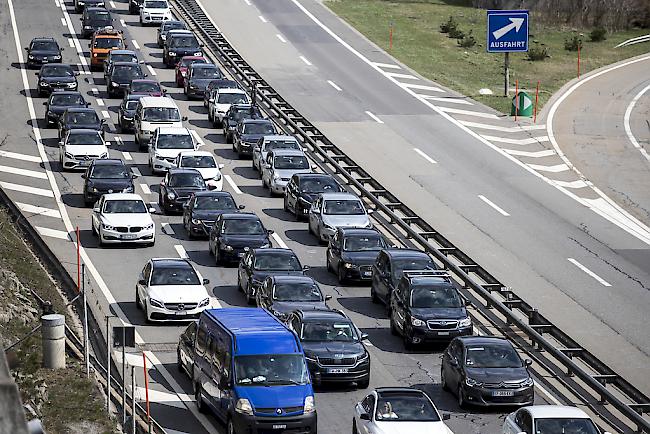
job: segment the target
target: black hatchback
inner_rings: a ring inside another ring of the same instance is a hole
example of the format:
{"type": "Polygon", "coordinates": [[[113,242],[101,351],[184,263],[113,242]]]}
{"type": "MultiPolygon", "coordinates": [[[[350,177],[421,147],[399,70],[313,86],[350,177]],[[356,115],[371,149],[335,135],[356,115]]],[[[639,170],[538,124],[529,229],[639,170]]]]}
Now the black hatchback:
{"type": "Polygon", "coordinates": [[[296,310],[302,310],[327,309],[326,301],[331,299],[330,295],[324,296],[318,284],[310,276],[284,275],[274,275],[266,277],[256,294],[256,302],[257,306],[265,309],[281,320],[286,320],[289,314],[296,310]]]}
{"type": "Polygon", "coordinates": [[[64,90],[75,91],[78,89],[78,85],[77,78],[78,72],[74,71],[71,65],[65,64],[46,64],[41,67],[39,72],[34,74],[38,77],[37,91],[39,96],[48,95],[54,91],[64,90]]]}
{"type": "Polygon", "coordinates": [[[89,103],[86,102],[82,94],[77,91],[59,91],[51,94],[47,101],[42,104],[45,106],[45,117],[48,128],[58,126],[61,117],[66,110],[70,108],[81,108],[88,107],[89,103]]]}
{"type": "Polygon", "coordinates": [[[243,257],[245,252],[250,249],[265,248],[272,246],[269,236],[274,232],[266,229],[257,215],[253,213],[224,213],[218,217],[210,232],[209,244],[208,245],[209,253],[216,256],[216,264],[219,265],[229,260],[238,260],[243,257]]]}
{"type": "Polygon", "coordinates": [[[147,74],[144,73],[140,64],[131,62],[113,62],[105,73],[105,80],[109,97],[113,97],[125,94],[133,80],[146,78],[147,74]]]}
{"type": "Polygon", "coordinates": [[[191,195],[198,192],[207,190],[207,186],[199,171],[194,169],[183,169],[175,168],[168,171],[160,184],[159,191],[159,204],[163,213],[174,212],[182,212],[184,204],[189,200],[191,195]]]}
{"type": "Polygon", "coordinates": [[[103,138],[105,130],[105,121],[99,117],[93,108],[85,107],[79,107],[75,108],[68,108],[61,117],[59,124],[59,139],[63,138],[69,130],[76,129],[88,129],[100,131],[103,138]]]}
{"type": "Polygon", "coordinates": [[[244,205],[237,205],[229,192],[223,191],[201,191],[192,195],[189,200],[184,206],[183,217],[183,224],[188,234],[188,238],[192,239],[198,236],[207,236],[218,216],[224,213],[229,213],[236,212],[245,208],[244,205]]]}
{"type": "Polygon", "coordinates": [[[118,159],[94,159],[82,177],[84,180],[84,202],[86,206],[94,204],[103,194],[118,193],[134,193],[134,187],[133,179],[136,177],[122,160],[118,159]]]}
{"type": "Polygon", "coordinates": [[[302,276],[308,268],[302,266],[297,256],[293,250],[286,248],[257,248],[246,250],[239,264],[238,271],[238,289],[243,292],[249,304],[252,304],[256,299],[257,292],[264,281],[268,276],[283,275],[287,275],[302,276]]]}
{"type": "Polygon", "coordinates": [[[40,37],[32,39],[32,40],[29,46],[24,48],[27,52],[27,67],[30,68],[49,63],[62,63],[62,54],[63,48],[59,47],[58,42],[53,38],[40,37]]]}
{"type": "Polygon", "coordinates": [[[370,355],[363,344],[363,340],[367,339],[367,335],[360,332],[350,319],[340,310],[310,310],[302,311],[298,310],[289,315],[286,321],[287,326],[296,333],[302,344],[309,370],[315,385],[320,385],[324,383],[350,383],[355,382],[359,388],[368,388],[370,379],[370,355]]]}
{"type": "Polygon", "coordinates": [[[388,246],[382,235],[376,229],[351,228],[339,227],[333,237],[331,237],[329,243],[326,253],[326,261],[328,271],[333,272],[337,275],[339,283],[343,283],[348,280],[364,281],[370,282],[372,278],[372,267],[380,251],[388,246]]]}
{"type": "Polygon", "coordinates": [[[285,211],[291,212],[299,219],[303,219],[307,217],[312,204],[321,193],[330,193],[345,192],[344,188],[329,174],[313,173],[302,173],[293,175],[285,190],[284,207],[285,211]]]}
{"type": "Polygon", "coordinates": [[[483,406],[519,406],[532,405],[534,398],[534,382],[528,371],[528,367],[533,363],[530,359],[522,360],[510,341],[503,338],[488,336],[468,336],[455,338],[443,354],[441,369],[441,376],[442,388],[456,395],[460,407],[462,408],[469,404],[483,406]]]}

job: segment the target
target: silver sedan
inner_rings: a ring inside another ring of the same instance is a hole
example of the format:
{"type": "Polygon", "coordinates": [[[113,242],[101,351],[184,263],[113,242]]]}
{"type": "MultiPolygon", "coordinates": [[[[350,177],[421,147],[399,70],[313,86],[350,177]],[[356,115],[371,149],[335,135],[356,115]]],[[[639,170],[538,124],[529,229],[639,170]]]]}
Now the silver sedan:
{"type": "Polygon", "coordinates": [[[338,227],[371,228],[374,226],[369,217],[373,210],[366,210],[362,202],[355,194],[347,193],[323,193],[314,201],[309,212],[309,232],[315,235],[322,244],[328,242],[330,237],[334,235],[338,227]]]}

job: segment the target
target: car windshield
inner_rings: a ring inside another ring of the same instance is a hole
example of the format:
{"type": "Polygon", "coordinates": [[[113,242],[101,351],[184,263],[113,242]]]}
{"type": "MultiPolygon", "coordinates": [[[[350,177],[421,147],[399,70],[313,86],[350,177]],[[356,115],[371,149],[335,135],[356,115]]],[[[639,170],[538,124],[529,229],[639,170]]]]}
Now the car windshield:
{"type": "Polygon", "coordinates": [[[74,77],[74,72],[69,65],[48,65],[47,67],[43,67],[41,71],[41,77],[74,77]]]}
{"type": "Polygon", "coordinates": [[[197,173],[177,173],[170,176],[169,185],[171,187],[204,187],[205,185],[204,181],[201,175],[197,173]]]}
{"type": "Polygon", "coordinates": [[[65,145],[102,145],[103,143],[101,136],[98,132],[93,132],[91,133],[69,134],[68,139],[65,145]]]}
{"type": "Polygon", "coordinates": [[[112,62],[128,62],[137,63],[138,61],[137,56],[135,56],[131,54],[111,54],[110,58],[112,62]]]}
{"type": "Polygon", "coordinates": [[[301,150],[300,146],[297,141],[293,140],[269,140],[264,142],[264,147],[263,151],[267,152],[276,149],[292,149],[301,150]]]}
{"type": "Polygon", "coordinates": [[[192,64],[195,63],[206,63],[208,62],[204,59],[184,59],[180,62],[180,66],[187,67],[192,64]]]}
{"type": "Polygon", "coordinates": [[[279,169],[309,169],[310,167],[308,160],[305,156],[276,156],[274,159],[274,168],[279,169]]]}
{"type": "Polygon", "coordinates": [[[171,22],[167,22],[162,24],[162,27],[161,32],[166,32],[170,30],[179,29],[186,29],[185,24],[179,21],[173,21],[171,22]]]}
{"type": "Polygon", "coordinates": [[[200,283],[199,278],[195,271],[190,267],[154,267],[152,273],[150,284],[150,286],[165,285],[199,285],[200,283]]]}
{"type": "Polygon", "coordinates": [[[276,283],[273,288],[273,300],[284,302],[319,302],[323,300],[321,292],[317,284],[310,282],[284,282],[280,283],[276,283]]]}
{"type": "Polygon", "coordinates": [[[198,156],[185,156],[181,157],[181,163],[180,167],[195,168],[216,168],[217,166],[215,161],[213,157],[209,155],[200,155],[198,156]]]}
{"type": "Polygon", "coordinates": [[[260,271],[278,271],[282,270],[287,271],[302,271],[301,264],[295,255],[280,254],[278,255],[274,254],[263,254],[255,257],[253,268],[260,271]]]}
{"type": "Polygon", "coordinates": [[[260,221],[256,219],[231,219],[225,221],[224,234],[233,235],[262,235],[266,233],[260,221]]]}
{"type": "Polygon", "coordinates": [[[350,321],[330,321],[322,319],[317,321],[307,321],[302,324],[301,336],[301,340],[305,341],[320,342],[334,341],[345,342],[357,342],[359,339],[354,326],[350,321]]]}
{"type": "Polygon", "coordinates": [[[51,98],[50,105],[53,106],[85,106],[85,102],[84,98],[80,95],[76,94],[60,94],[54,93],[51,98]]]}
{"type": "Polygon", "coordinates": [[[532,431],[536,434],[599,434],[600,432],[590,419],[580,418],[544,418],[535,420],[535,429],[532,431]]]}
{"type": "Polygon", "coordinates": [[[433,261],[429,258],[413,259],[415,258],[402,258],[394,261],[394,266],[393,277],[395,281],[401,278],[403,272],[410,270],[436,270],[437,268],[433,261]]]}
{"type": "Polygon", "coordinates": [[[191,135],[187,134],[159,134],[156,144],[156,149],[194,149],[194,143],[191,135]]]}
{"type": "Polygon", "coordinates": [[[266,123],[249,123],[244,126],[243,134],[258,134],[265,135],[274,134],[275,132],[273,125],[265,122],[266,123]]]}
{"type": "Polygon", "coordinates": [[[138,63],[130,65],[115,65],[112,72],[111,76],[112,80],[123,80],[127,81],[135,79],[144,78],[144,74],[141,69],[138,63]]]}
{"type": "Polygon", "coordinates": [[[322,177],[314,178],[311,177],[300,180],[300,188],[301,192],[306,193],[338,192],[342,190],[341,189],[338,183],[333,179],[329,177],[322,177]]]}
{"type": "Polygon", "coordinates": [[[239,109],[233,113],[231,113],[231,118],[237,122],[243,119],[248,119],[256,117],[261,117],[261,114],[258,109],[254,108],[247,108],[243,109],[239,109]]]}
{"type": "Polygon", "coordinates": [[[147,8],[164,9],[169,7],[166,1],[160,0],[155,0],[151,1],[145,1],[144,7],[147,8]]]}
{"type": "Polygon", "coordinates": [[[408,394],[410,395],[392,396],[380,396],[377,401],[375,420],[383,422],[388,422],[392,421],[399,422],[404,422],[408,421],[417,422],[435,422],[440,421],[439,415],[428,399],[421,395],[417,394],[408,394]]]}
{"type": "Polygon", "coordinates": [[[104,214],[124,214],[143,213],[147,212],[146,206],[142,200],[106,200],[103,211],[104,214]]]}
{"type": "Polygon", "coordinates": [[[248,99],[246,94],[240,93],[220,93],[218,97],[217,103],[222,104],[243,104],[248,103],[248,99]]]}
{"type": "Polygon", "coordinates": [[[116,165],[95,165],[89,177],[93,179],[126,179],[130,178],[130,173],[126,166],[121,164],[120,165],[114,164],[116,165]]]}
{"type": "Polygon", "coordinates": [[[372,251],[384,249],[385,245],[380,235],[349,235],[344,238],[343,243],[343,251],[372,251]]]}
{"type": "Polygon", "coordinates": [[[98,124],[99,120],[97,114],[91,111],[87,111],[83,112],[67,112],[65,119],[66,123],[74,125],[87,125],[98,124]]]}
{"type": "Polygon", "coordinates": [[[39,51],[58,52],[59,50],[58,44],[54,41],[34,41],[31,46],[31,51],[39,51]]]}
{"type": "Polygon", "coordinates": [[[161,92],[161,89],[159,83],[153,82],[131,82],[131,90],[134,92],[161,92]]]}
{"type": "Polygon", "coordinates": [[[227,196],[208,196],[206,197],[198,197],[194,203],[194,209],[199,210],[233,210],[238,209],[234,201],[231,197],[227,196]]]}
{"type": "Polygon", "coordinates": [[[93,14],[88,17],[90,22],[94,25],[99,25],[110,24],[111,22],[111,18],[109,12],[94,12],[93,14]]]}
{"type": "Polygon", "coordinates": [[[152,107],[144,109],[143,120],[149,122],[177,122],[181,121],[180,113],[178,109],[172,107],[168,108],[162,107],[152,107]]]}
{"type": "Polygon", "coordinates": [[[244,386],[277,385],[285,385],[306,384],[309,380],[309,374],[303,358],[302,354],[283,354],[279,355],[255,355],[239,356],[235,357],[235,381],[237,385],[244,386]]]}
{"type": "Polygon", "coordinates": [[[118,48],[123,46],[122,43],[122,39],[120,38],[97,38],[94,43],[94,47],[97,48],[118,48]]]}
{"type": "Polygon", "coordinates": [[[128,100],[126,103],[126,110],[135,110],[137,106],[138,101],[136,100],[128,100]]]}
{"type": "Polygon", "coordinates": [[[215,67],[202,67],[200,68],[194,68],[192,74],[192,78],[205,79],[217,79],[223,76],[219,68],[215,67]]]}
{"type": "Polygon", "coordinates": [[[497,344],[473,345],[467,346],[466,351],[466,356],[465,365],[469,368],[518,368],[522,367],[522,362],[519,356],[514,349],[509,343],[495,343],[497,344]]]}
{"type": "Polygon", "coordinates": [[[173,37],[170,42],[170,46],[174,48],[190,48],[194,47],[199,48],[199,44],[196,38],[192,35],[185,36],[179,36],[173,37]]]}
{"type": "Polygon", "coordinates": [[[359,200],[326,200],[324,208],[324,214],[333,215],[361,215],[366,214],[361,203],[359,200]]]}
{"type": "Polygon", "coordinates": [[[459,308],[463,306],[461,299],[457,292],[453,287],[445,286],[434,286],[426,285],[428,286],[414,287],[411,293],[410,306],[413,308],[459,308]]]}

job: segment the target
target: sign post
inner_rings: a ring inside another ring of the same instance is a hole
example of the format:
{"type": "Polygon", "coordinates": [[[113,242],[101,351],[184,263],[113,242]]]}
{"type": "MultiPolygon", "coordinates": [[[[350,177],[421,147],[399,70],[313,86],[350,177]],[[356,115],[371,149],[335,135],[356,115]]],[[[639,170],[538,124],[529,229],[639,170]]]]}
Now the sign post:
{"type": "Polygon", "coordinates": [[[125,347],[135,347],[135,326],[120,326],[118,327],[113,327],[113,345],[117,347],[121,346],[122,352],[122,423],[126,430],[126,389],[125,382],[126,370],[125,347]]]}
{"type": "Polygon", "coordinates": [[[509,52],[528,52],[528,30],[529,14],[527,10],[487,10],[487,51],[491,53],[504,53],[504,96],[509,96],[509,65],[510,61],[509,52]]]}

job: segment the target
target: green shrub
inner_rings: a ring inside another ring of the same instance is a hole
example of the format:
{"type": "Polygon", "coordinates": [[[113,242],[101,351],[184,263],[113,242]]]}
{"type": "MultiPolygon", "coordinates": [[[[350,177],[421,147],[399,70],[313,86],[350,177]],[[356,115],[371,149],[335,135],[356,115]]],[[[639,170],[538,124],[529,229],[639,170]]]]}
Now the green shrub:
{"type": "Polygon", "coordinates": [[[440,32],[443,33],[448,33],[453,30],[456,30],[458,26],[458,23],[454,20],[453,16],[450,16],[447,22],[444,23],[440,25],[440,32]]]}
{"type": "Polygon", "coordinates": [[[582,40],[576,35],[575,35],[570,39],[565,40],[564,45],[565,50],[570,51],[578,51],[578,49],[582,49],[582,40]]]}
{"type": "Polygon", "coordinates": [[[535,46],[530,48],[527,54],[530,61],[543,61],[548,57],[550,57],[548,48],[544,46],[535,46]]]}
{"type": "Polygon", "coordinates": [[[607,39],[606,37],[607,31],[604,27],[600,27],[593,29],[590,33],[590,41],[593,42],[599,42],[603,41],[607,39]]]}
{"type": "Polygon", "coordinates": [[[459,46],[465,48],[469,48],[475,45],[476,45],[477,41],[476,40],[472,34],[472,30],[470,30],[469,34],[462,38],[457,40],[459,46]]]}
{"type": "Polygon", "coordinates": [[[461,29],[457,28],[453,28],[448,34],[449,38],[456,39],[463,39],[465,36],[465,34],[461,29]]]}

